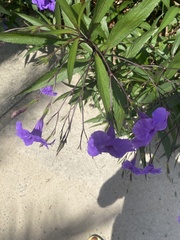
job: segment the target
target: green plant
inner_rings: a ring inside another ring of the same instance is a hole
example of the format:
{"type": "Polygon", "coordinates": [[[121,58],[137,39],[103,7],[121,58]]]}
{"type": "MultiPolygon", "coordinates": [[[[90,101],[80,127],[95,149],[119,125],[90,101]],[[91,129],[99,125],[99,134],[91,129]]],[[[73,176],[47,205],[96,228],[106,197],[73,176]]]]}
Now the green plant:
{"type": "MultiPolygon", "coordinates": [[[[166,107],[171,114],[168,123],[168,131],[159,134],[160,139],[158,145],[162,142],[168,159],[173,151],[178,148],[177,137],[180,126],[180,89],[179,72],[180,56],[179,47],[180,41],[179,22],[180,18],[179,7],[169,0],[122,1],[118,5],[118,1],[111,0],[83,1],[57,0],[55,11],[51,13],[47,11],[41,12],[36,9],[33,15],[24,14],[16,10],[15,15],[23,20],[25,26],[14,29],[10,29],[0,34],[0,41],[29,45],[29,54],[48,46],[53,45],[53,53],[38,58],[38,63],[46,63],[58,54],[62,55],[60,59],[56,58],[54,67],[34,83],[23,91],[27,93],[38,90],[48,85],[52,85],[62,82],[70,88],[68,92],[56,98],[55,103],[69,99],[70,110],[64,119],[65,124],[69,116],[71,120],[67,128],[63,127],[60,136],[60,141],[57,153],[62,149],[70,131],[74,112],[79,105],[83,118],[85,104],[93,101],[93,106],[99,109],[99,114],[88,121],[94,124],[113,123],[118,136],[127,135],[132,138],[131,130],[139,110],[152,113],[154,109],[160,106],[166,107]],[[72,78],[75,73],[79,73],[79,81],[73,85],[72,78]]],[[[1,6],[0,12],[7,13],[1,6]]],[[[52,118],[59,116],[59,111],[52,118]]],[[[52,133],[55,133],[56,125],[52,133]]],[[[84,130],[83,126],[82,135],[84,130]]]]}

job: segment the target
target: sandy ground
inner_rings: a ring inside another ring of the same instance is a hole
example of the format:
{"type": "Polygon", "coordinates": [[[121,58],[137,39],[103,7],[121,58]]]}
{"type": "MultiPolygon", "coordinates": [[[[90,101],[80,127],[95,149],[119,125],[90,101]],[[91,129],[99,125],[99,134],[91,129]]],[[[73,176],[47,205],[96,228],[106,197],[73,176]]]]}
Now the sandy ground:
{"type": "MultiPolygon", "coordinates": [[[[116,159],[104,154],[93,159],[86,153],[87,141],[84,136],[82,143],[82,151],[78,148],[82,125],[81,120],[81,113],[77,111],[74,118],[72,130],[67,143],[57,157],[56,152],[59,143],[58,136],[60,125],[57,131],[55,143],[48,149],[41,147],[36,143],[28,147],[15,135],[15,124],[17,120],[22,121],[24,128],[32,130],[36,122],[41,116],[50,99],[46,96],[41,97],[37,104],[15,119],[9,119],[12,112],[34,98],[37,93],[32,93],[7,111],[6,116],[1,118],[0,145],[0,210],[0,240],[87,240],[89,236],[95,233],[100,235],[106,240],[178,240],[180,236],[180,223],[176,220],[180,213],[180,181],[179,177],[180,171],[179,162],[174,170],[173,164],[178,154],[173,154],[170,162],[171,175],[166,177],[166,158],[161,158],[155,164],[158,168],[160,165],[163,169],[162,175],[148,176],[146,180],[143,176],[134,176],[131,182],[128,174],[122,178],[122,171],[121,166],[116,159]]],[[[25,83],[19,79],[24,68],[23,60],[14,55],[2,61],[0,66],[1,74],[1,105],[3,108],[6,100],[5,92],[14,80],[19,83],[17,90],[25,83]],[[13,64],[13,59],[17,59],[20,71],[14,78],[16,70],[12,68],[13,64]],[[10,66],[5,68],[4,64],[10,66]],[[7,75],[9,79],[6,83],[7,75]]],[[[58,110],[60,103],[52,106],[47,116],[46,121],[58,110]]],[[[86,107],[86,120],[97,113],[92,107],[86,107]]],[[[47,137],[53,127],[53,123],[44,127],[43,136],[47,137]]],[[[86,124],[86,132],[88,136],[97,129],[86,124]]],[[[60,93],[66,90],[62,85],[58,85],[56,90],[60,93]]],[[[67,103],[61,112],[61,117],[65,114],[69,107],[67,103]]],[[[29,69],[25,78],[31,77],[29,69]]],[[[162,155],[162,149],[157,155],[162,155]]],[[[10,93],[11,97],[14,89],[10,93]]]]}

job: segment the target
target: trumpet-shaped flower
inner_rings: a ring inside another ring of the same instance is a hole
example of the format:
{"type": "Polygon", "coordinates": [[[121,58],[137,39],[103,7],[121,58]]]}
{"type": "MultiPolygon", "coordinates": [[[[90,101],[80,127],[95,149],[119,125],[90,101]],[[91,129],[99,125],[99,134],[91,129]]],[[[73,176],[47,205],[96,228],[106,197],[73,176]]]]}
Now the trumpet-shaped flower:
{"type": "Polygon", "coordinates": [[[42,10],[49,9],[47,10],[53,11],[55,10],[55,6],[56,4],[55,0],[32,0],[32,3],[38,6],[39,9],[42,10]]]}
{"type": "Polygon", "coordinates": [[[21,138],[24,142],[26,146],[32,145],[34,141],[35,142],[40,142],[40,143],[48,148],[48,144],[49,145],[41,136],[42,136],[43,123],[43,119],[40,119],[36,124],[32,132],[30,132],[22,127],[22,122],[18,121],[17,123],[16,121],[16,135],[21,138]]]}
{"type": "Polygon", "coordinates": [[[136,149],[140,148],[138,147],[147,146],[150,142],[155,134],[159,131],[164,130],[167,126],[167,120],[170,113],[164,108],[160,107],[159,106],[152,114],[152,118],[150,118],[146,115],[143,113],[139,113],[140,120],[137,121],[134,126],[132,132],[133,132],[135,136],[133,140],[132,141],[133,145],[136,149]]]}
{"type": "Polygon", "coordinates": [[[57,94],[57,92],[54,92],[52,86],[47,86],[45,87],[40,89],[40,92],[45,95],[52,96],[56,96],[57,94]]]}
{"type": "Polygon", "coordinates": [[[127,160],[123,162],[122,167],[124,169],[130,170],[133,173],[137,175],[155,174],[159,174],[161,173],[161,169],[159,168],[154,168],[154,165],[153,164],[149,164],[145,167],[142,169],[143,168],[138,168],[135,166],[136,160],[134,159],[131,161],[129,161],[127,160]]]}
{"type": "Polygon", "coordinates": [[[129,139],[125,139],[115,138],[115,134],[114,129],[111,125],[109,129],[107,132],[99,131],[94,132],[90,137],[88,141],[88,154],[93,157],[94,156],[96,156],[104,152],[108,153],[114,157],[119,158],[120,158],[126,153],[134,150],[134,149],[130,140],[129,139]]]}

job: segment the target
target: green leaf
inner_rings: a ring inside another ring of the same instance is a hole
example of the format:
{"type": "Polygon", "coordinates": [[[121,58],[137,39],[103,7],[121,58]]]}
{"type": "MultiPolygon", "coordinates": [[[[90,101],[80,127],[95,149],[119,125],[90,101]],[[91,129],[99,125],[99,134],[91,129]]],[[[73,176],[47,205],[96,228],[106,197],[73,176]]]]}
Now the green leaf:
{"type": "Polygon", "coordinates": [[[40,29],[47,30],[52,29],[54,28],[50,26],[52,25],[48,25],[44,22],[37,18],[27,15],[23,14],[17,13],[16,14],[33,25],[34,26],[42,26],[44,27],[40,29]]]}
{"type": "Polygon", "coordinates": [[[156,99],[157,95],[157,92],[155,88],[153,87],[148,87],[147,89],[143,91],[143,92],[139,97],[138,95],[138,99],[136,101],[141,104],[148,104],[152,102],[156,99]]]}
{"type": "Polygon", "coordinates": [[[168,25],[173,21],[175,17],[180,11],[178,7],[174,6],[170,7],[168,11],[166,13],[162,21],[158,31],[157,34],[159,33],[168,25]]]}
{"type": "Polygon", "coordinates": [[[169,159],[172,153],[172,146],[171,141],[168,135],[165,136],[164,130],[163,132],[159,131],[158,134],[158,135],[161,140],[162,146],[163,144],[164,152],[165,154],[164,153],[161,157],[165,155],[167,155],[166,156],[169,161],[169,159]]]}
{"type": "Polygon", "coordinates": [[[40,11],[36,10],[36,13],[40,15],[40,16],[46,23],[47,24],[51,26],[51,28],[56,29],[54,28],[56,27],[52,26],[52,22],[42,13],[40,11]]]}
{"type": "Polygon", "coordinates": [[[109,10],[112,5],[114,1],[115,0],[98,0],[95,7],[94,12],[90,26],[90,30],[89,28],[90,34],[95,30],[97,26],[101,21],[102,19],[109,10]]]}
{"type": "Polygon", "coordinates": [[[57,0],[56,3],[59,4],[60,7],[64,12],[67,16],[68,18],[74,26],[75,27],[77,27],[77,20],[71,8],[67,2],[66,0],[57,0]]]}
{"type": "Polygon", "coordinates": [[[39,35],[50,35],[50,34],[58,36],[56,35],[69,34],[71,35],[72,33],[72,35],[77,34],[73,29],[56,29],[58,30],[53,30],[41,32],[40,31],[39,35]]]}
{"type": "Polygon", "coordinates": [[[167,8],[171,7],[170,6],[170,0],[162,0],[162,1],[167,8]]]}
{"type": "MultiPolygon", "coordinates": [[[[44,87],[48,84],[49,85],[53,85],[56,81],[56,83],[61,82],[67,79],[67,65],[64,66],[64,67],[60,69],[60,67],[55,68],[46,73],[36,81],[30,86],[22,91],[21,93],[29,93],[33,91],[39,90],[39,89],[44,87]]],[[[73,74],[79,73],[80,74],[81,74],[85,66],[86,68],[87,64],[88,63],[76,63],[75,65],[73,74]]]]}
{"type": "Polygon", "coordinates": [[[179,80],[175,81],[172,81],[166,82],[162,84],[157,86],[157,88],[158,92],[162,95],[166,93],[168,93],[174,90],[175,88],[176,90],[176,84],[178,89],[178,84],[180,88],[180,82],[179,80]]]}
{"type": "Polygon", "coordinates": [[[79,38],[77,38],[73,43],[70,49],[69,54],[67,68],[68,80],[70,83],[73,75],[73,73],[74,68],[76,57],[77,51],[79,40],[79,38]]]}
{"type": "Polygon", "coordinates": [[[0,41],[1,41],[18,44],[36,45],[39,46],[45,45],[49,45],[57,43],[59,41],[61,41],[57,38],[52,36],[44,36],[36,34],[17,33],[12,33],[8,32],[9,33],[0,33],[0,41]]]}
{"type": "Polygon", "coordinates": [[[60,8],[58,4],[56,4],[54,13],[55,19],[56,29],[61,29],[62,23],[62,18],[60,8]]]}
{"type": "Polygon", "coordinates": [[[101,20],[101,27],[104,33],[106,38],[109,36],[109,31],[107,23],[107,17],[106,16],[102,18],[104,19],[101,20]]]}
{"type": "Polygon", "coordinates": [[[121,17],[121,18],[115,25],[110,33],[106,43],[102,48],[104,49],[102,50],[109,49],[110,49],[116,46],[117,45],[131,33],[132,33],[133,30],[145,21],[145,20],[150,14],[156,6],[160,1],[161,0],[154,0],[148,1],[150,0],[143,0],[145,1],[141,2],[127,13],[121,17]]]}
{"type": "Polygon", "coordinates": [[[136,39],[131,45],[128,50],[125,56],[127,58],[132,58],[136,56],[147,42],[157,31],[157,29],[153,29],[151,30],[150,30],[146,32],[141,36],[137,38],[136,39]]]}
{"type": "Polygon", "coordinates": [[[116,81],[112,81],[112,85],[113,101],[113,111],[114,117],[116,128],[118,135],[120,135],[123,122],[125,116],[125,112],[123,107],[125,107],[127,102],[125,96],[120,87],[116,81]]]}
{"type": "Polygon", "coordinates": [[[90,1],[91,0],[87,1],[82,5],[81,3],[82,6],[79,13],[78,18],[78,27],[80,28],[82,18],[85,8],[89,5],[90,1]]]}
{"type": "Polygon", "coordinates": [[[95,73],[96,71],[97,84],[100,95],[101,98],[107,115],[110,113],[110,90],[111,92],[110,85],[110,79],[108,75],[107,71],[100,57],[96,54],[95,55],[95,73]]]}
{"type": "Polygon", "coordinates": [[[174,57],[174,56],[180,45],[180,31],[177,31],[177,33],[175,39],[175,40],[172,45],[171,53],[173,57],[174,57]]]}
{"type": "MultiPolygon", "coordinates": [[[[62,76],[63,73],[65,73],[65,69],[63,68],[62,68],[60,73],[60,71],[58,67],[56,68],[55,68],[46,73],[42,76],[30,86],[25,89],[21,92],[20,91],[20,95],[22,93],[29,93],[33,91],[39,90],[41,88],[45,87],[47,84],[48,82],[49,85],[54,84],[55,80],[54,82],[54,77],[61,73],[62,76]]],[[[56,80],[57,82],[57,79],[56,80]]],[[[62,80],[63,82],[63,79],[62,80]]]]}
{"type": "Polygon", "coordinates": [[[5,9],[5,8],[0,5],[0,13],[6,14],[10,16],[11,16],[10,12],[5,9]]]}
{"type": "Polygon", "coordinates": [[[86,120],[85,123],[97,123],[104,122],[105,119],[103,115],[102,117],[102,114],[97,115],[96,117],[86,120]]]}
{"type": "Polygon", "coordinates": [[[167,67],[167,71],[166,69],[164,76],[168,79],[171,79],[176,73],[179,69],[180,63],[180,51],[177,52],[177,53],[171,61],[167,67]]]}

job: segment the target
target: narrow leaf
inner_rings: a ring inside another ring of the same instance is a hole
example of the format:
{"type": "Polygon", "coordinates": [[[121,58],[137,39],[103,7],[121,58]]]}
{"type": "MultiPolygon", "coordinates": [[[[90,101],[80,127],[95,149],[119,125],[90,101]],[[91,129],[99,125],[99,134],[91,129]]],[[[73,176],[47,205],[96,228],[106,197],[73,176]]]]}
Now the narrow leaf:
{"type": "MultiPolygon", "coordinates": [[[[59,69],[59,67],[53,69],[46,73],[36,81],[30,86],[22,91],[21,93],[29,93],[33,91],[38,90],[41,88],[45,87],[48,83],[48,85],[53,85],[56,81],[56,83],[61,82],[67,79],[67,66],[66,64],[63,68],[59,69]]],[[[75,65],[73,74],[80,73],[78,74],[82,74],[82,72],[84,68],[87,64],[88,63],[76,63],[75,65]]]]}
{"type": "Polygon", "coordinates": [[[9,43],[22,44],[34,45],[41,46],[45,44],[47,45],[50,44],[54,44],[59,41],[59,39],[52,36],[44,36],[33,34],[15,33],[11,33],[7,32],[9,33],[0,33],[0,41],[9,42],[9,43]]]}
{"type": "Polygon", "coordinates": [[[4,7],[0,5],[0,13],[6,14],[10,16],[11,16],[11,13],[4,8],[4,7]]]}
{"type": "Polygon", "coordinates": [[[89,30],[91,34],[96,28],[98,24],[109,10],[114,1],[115,0],[98,0],[96,3],[96,5],[90,26],[90,29],[89,30]]]}
{"type": "Polygon", "coordinates": [[[180,11],[178,7],[174,6],[170,7],[168,11],[166,13],[163,19],[159,28],[158,33],[159,33],[168,25],[172,22],[175,17],[180,11]]]}
{"type": "Polygon", "coordinates": [[[173,43],[171,51],[172,56],[174,57],[174,56],[180,45],[180,31],[178,32],[177,32],[175,40],[173,43]]]}
{"type": "Polygon", "coordinates": [[[78,26],[80,29],[81,22],[85,8],[87,7],[88,4],[89,6],[90,1],[86,1],[88,2],[85,2],[82,6],[78,16],[78,26]]]}
{"type": "Polygon", "coordinates": [[[18,13],[16,14],[25,20],[30,23],[34,26],[43,26],[43,30],[53,29],[53,27],[52,27],[49,25],[48,25],[44,22],[39,19],[28,15],[18,13]]]}
{"type": "Polygon", "coordinates": [[[75,40],[72,45],[69,52],[68,62],[67,67],[68,81],[71,82],[71,81],[73,74],[74,67],[76,58],[77,51],[79,40],[79,38],[75,40]]]}
{"type": "Polygon", "coordinates": [[[176,73],[179,69],[180,63],[180,51],[177,52],[177,53],[171,61],[167,67],[167,69],[165,73],[165,77],[168,79],[171,79],[176,73]]]}
{"type": "Polygon", "coordinates": [[[141,36],[136,39],[131,45],[128,50],[126,54],[126,58],[131,58],[135,57],[147,42],[154,34],[155,33],[157,32],[157,29],[153,29],[151,30],[146,32],[141,36]]]}
{"type": "Polygon", "coordinates": [[[114,117],[116,128],[118,135],[120,135],[123,122],[125,116],[125,112],[123,107],[125,107],[127,102],[124,94],[120,88],[120,87],[117,82],[113,81],[112,82],[113,103],[113,111],[114,117]]]}
{"type": "Polygon", "coordinates": [[[162,1],[167,8],[171,7],[170,6],[170,0],[162,0],[162,1]]]}
{"type": "Polygon", "coordinates": [[[102,100],[106,113],[109,114],[110,110],[110,79],[108,75],[107,71],[100,57],[96,54],[95,57],[95,69],[97,81],[98,91],[99,89],[100,96],[102,100]]]}
{"type": "Polygon", "coordinates": [[[148,1],[150,0],[143,0],[145,1],[141,2],[131,10],[120,18],[120,19],[115,25],[110,33],[106,43],[107,44],[103,46],[103,49],[110,49],[116,46],[117,45],[124,39],[137,27],[145,21],[145,20],[150,14],[160,1],[161,0],[154,0],[148,1]]]}
{"type": "Polygon", "coordinates": [[[58,3],[61,9],[62,9],[69,19],[74,26],[75,27],[77,27],[77,20],[71,8],[67,2],[66,0],[57,0],[56,3],[57,1],[57,5],[58,3]]]}

